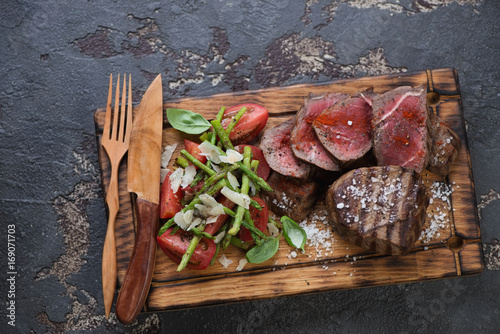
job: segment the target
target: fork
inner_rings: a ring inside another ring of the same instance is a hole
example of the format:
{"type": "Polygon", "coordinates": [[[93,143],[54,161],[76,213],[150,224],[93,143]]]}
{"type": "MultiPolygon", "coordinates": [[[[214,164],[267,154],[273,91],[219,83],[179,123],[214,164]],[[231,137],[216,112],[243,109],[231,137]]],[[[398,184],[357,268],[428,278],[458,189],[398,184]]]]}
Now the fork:
{"type": "Polygon", "coordinates": [[[106,201],[108,208],[108,225],[104,244],[102,260],[102,277],[103,295],[106,319],[108,319],[111,309],[116,288],[117,274],[117,261],[115,239],[115,223],[117,214],[119,210],[118,175],[119,166],[123,157],[128,150],[132,125],[132,104],[131,81],[131,75],[129,75],[128,90],[128,100],[126,109],[126,74],[123,75],[123,89],[121,101],[121,108],[119,111],[119,99],[120,75],[118,75],[116,86],[115,100],[114,105],[113,120],[111,120],[112,90],[112,74],[110,74],[109,88],[105,119],[104,129],[102,139],[102,146],[106,152],[109,158],[111,167],[111,175],[106,197],[106,201]]]}

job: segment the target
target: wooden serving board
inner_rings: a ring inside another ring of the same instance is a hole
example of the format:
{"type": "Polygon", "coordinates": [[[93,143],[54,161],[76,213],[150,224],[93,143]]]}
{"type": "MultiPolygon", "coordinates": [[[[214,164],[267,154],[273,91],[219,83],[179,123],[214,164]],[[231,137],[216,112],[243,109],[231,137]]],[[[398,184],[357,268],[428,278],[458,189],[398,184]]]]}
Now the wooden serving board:
{"type": "MultiPolygon", "coordinates": [[[[178,309],[307,293],[419,281],[476,274],[480,273],[484,267],[474,188],[457,72],[453,69],[439,69],[406,74],[401,74],[336,81],[327,83],[298,85],[167,101],[164,107],[176,107],[195,111],[210,119],[214,117],[220,107],[249,102],[261,104],[269,110],[270,116],[267,128],[271,127],[293,117],[309,93],[318,94],[333,91],[352,93],[372,87],[378,94],[403,85],[417,86],[425,82],[428,86],[428,106],[452,127],[458,134],[462,142],[458,157],[453,166],[449,175],[444,179],[427,171],[423,172],[426,186],[454,191],[434,199],[429,207],[425,228],[428,233],[424,239],[418,241],[410,253],[403,256],[387,256],[370,253],[341,239],[321,217],[325,215],[321,202],[306,223],[310,229],[331,237],[322,237],[322,241],[331,243],[330,247],[318,245],[306,245],[304,254],[298,251],[296,257],[292,257],[291,249],[283,238],[278,252],[274,258],[261,264],[248,264],[240,271],[236,271],[239,260],[244,258],[244,252],[231,245],[223,254],[234,262],[225,270],[219,262],[203,271],[186,269],[178,274],[175,264],[158,248],[154,277],[145,307],[145,311],[156,311],[178,309]]],[[[134,241],[134,224],[130,196],[126,190],[126,160],[120,171],[120,200],[121,208],[116,221],[116,237],[118,264],[118,287],[123,280],[134,241]]],[[[169,127],[165,121],[163,135],[163,145],[178,144],[175,156],[182,147],[183,134],[169,127]]],[[[101,147],[99,155],[103,186],[106,190],[110,173],[108,159],[101,147]]],[[[97,140],[100,145],[105,109],[98,109],[95,114],[97,140]]]]}

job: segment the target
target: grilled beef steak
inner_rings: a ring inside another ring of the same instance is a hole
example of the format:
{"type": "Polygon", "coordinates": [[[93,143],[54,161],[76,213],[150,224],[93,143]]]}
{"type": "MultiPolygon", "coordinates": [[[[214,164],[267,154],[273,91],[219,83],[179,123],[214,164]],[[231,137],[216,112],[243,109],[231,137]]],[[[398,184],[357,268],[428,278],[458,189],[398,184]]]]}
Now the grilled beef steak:
{"type": "Polygon", "coordinates": [[[372,127],[371,123],[372,115],[372,108],[365,98],[358,95],[354,97],[347,96],[332,106],[322,111],[315,119],[312,125],[322,145],[337,159],[345,165],[352,163],[361,158],[372,148],[372,127]]]}
{"type": "Polygon", "coordinates": [[[356,169],[345,174],[332,184],[327,192],[326,203],[330,222],[336,231],[348,241],[366,249],[383,254],[403,254],[408,252],[420,235],[425,219],[429,199],[421,176],[413,170],[395,166],[379,166],[373,167],[356,169]]]}
{"type": "Polygon", "coordinates": [[[399,87],[379,96],[373,100],[373,117],[372,121],[373,131],[373,145],[375,154],[379,165],[396,165],[413,169],[420,173],[428,165],[431,140],[428,129],[428,124],[429,120],[426,102],[426,90],[424,84],[415,88],[407,86],[399,87]]]}
{"type": "Polygon", "coordinates": [[[312,127],[312,122],[321,112],[347,96],[346,94],[340,93],[331,93],[324,95],[310,95],[305,100],[304,104],[297,113],[294,126],[291,133],[291,147],[296,157],[305,161],[313,164],[323,169],[331,171],[339,171],[338,162],[328,152],[320,142],[312,127]]]}
{"type": "Polygon", "coordinates": [[[294,119],[291,119],[273,128],[266,130],[261,139],[260,147],[263,152],[265,158],[271,168],[275,171],[283,175],[303,179],[307,178],[309,175],[312,167],[307,163],[296,158],[293,153],[290,144],[290,134],[294,123],[294,119]]]}
{"type": "Polygon", "coordinates": [[[444,177],[449,173],[451,165],[457,156],[460,145],[460,140],[457,134],[452,130],[434,113],[429,113],[430,119],[430,127],[429,129],[432,140],[432,147],[431,147],[429,163],[427,169],[434,173],[444,177]]]}
{"type": "Polygon", "coordinates": [[[275,190],[271,192],[262,191],[261,195],[270,209],[276,214],[281,216],[285,214],[297,222],[299,222],[304,219],[313,209],[319,193],[319,187],[317,183],[313,181],[304,181],[296,178],[283,176],[275,172],[274,171],[266,182],[275,190]]]}

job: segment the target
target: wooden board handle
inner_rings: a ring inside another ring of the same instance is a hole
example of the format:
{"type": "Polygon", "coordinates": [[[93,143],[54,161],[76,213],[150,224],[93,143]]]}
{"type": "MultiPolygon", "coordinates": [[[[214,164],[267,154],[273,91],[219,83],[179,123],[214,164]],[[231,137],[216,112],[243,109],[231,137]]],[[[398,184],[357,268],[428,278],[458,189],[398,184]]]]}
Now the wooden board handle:
{"type": "Polygon", "coordinates": [[[116,314],[118,319],[125,324],[129,324],[134,321],[144,305],[151,284],[154,268],[156,253],[156,235],[158,230],[159,216],[159,208],[157,204],[138,198],[136,202],[137,210],[137,228],[134,246],[128,267],[116,303],[116,314]]]}

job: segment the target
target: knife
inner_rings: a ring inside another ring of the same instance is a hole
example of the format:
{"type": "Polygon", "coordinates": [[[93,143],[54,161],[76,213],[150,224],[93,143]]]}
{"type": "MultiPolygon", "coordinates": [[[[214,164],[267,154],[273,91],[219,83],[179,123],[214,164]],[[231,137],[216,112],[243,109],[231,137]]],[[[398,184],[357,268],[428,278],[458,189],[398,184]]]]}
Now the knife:
{"type": "Polygon", "coordinates": [[[134,218],[136,222],[136,232],[134,246],[124,279],[116,303],[115,309],[117,317],[123,324],[130,324],[137,316],[143,307],[151,284],[156,254],[156,235],[158,231],[159,217],[159,187],[160,174],[163,113],[163,96],[161,78],[161,73],[153,81],[146,92],[138,108],[134,121],[128,154],[128,191],[136,195],[134,210],[134,218]]]}

